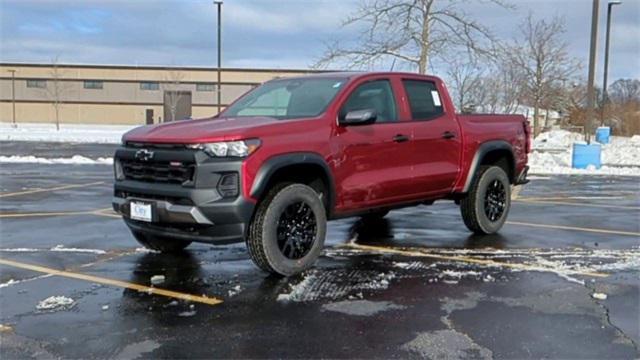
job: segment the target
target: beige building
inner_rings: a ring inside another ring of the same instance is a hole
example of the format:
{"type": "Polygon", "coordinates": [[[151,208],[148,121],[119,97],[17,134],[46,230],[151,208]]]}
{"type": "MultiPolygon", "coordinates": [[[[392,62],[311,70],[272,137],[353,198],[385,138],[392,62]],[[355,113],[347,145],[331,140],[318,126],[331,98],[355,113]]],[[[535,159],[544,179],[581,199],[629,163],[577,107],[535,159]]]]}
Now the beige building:
{"type": "MultiPolygon", "coordinates": [[[[123,66],[99,65],[68,65],[0,63],[0,122],[12,122],[14,105],[17,123],[55,122],[57,107],[60,123],[141,124],[169,121],[173,119],[196,118],[214,115],[218,112],[217,91],[217,69],[201,67],[123,66]]],[[[305,74],[311,70],[242,69],[222,68],[221,73],[221,104],[222,108],[253,87],[272,78],[305,74]]]]}

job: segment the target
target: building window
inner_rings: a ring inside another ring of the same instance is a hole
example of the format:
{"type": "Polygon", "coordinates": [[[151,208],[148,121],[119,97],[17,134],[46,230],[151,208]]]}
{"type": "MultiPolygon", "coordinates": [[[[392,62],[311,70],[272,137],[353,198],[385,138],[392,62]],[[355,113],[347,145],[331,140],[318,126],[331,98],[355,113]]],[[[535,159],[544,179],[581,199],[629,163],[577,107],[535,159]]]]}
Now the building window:
{"type": "Polygon", "coordinates": [[[27,88],[46,88],[46,80],[27,80],[27,88]]]}
{"type": "Polygon", "coordinates": [[[141,82],[140,85],[140,90],[159,90],[159,83],[157,82],[141,82]]]}
{"type": "Polygon", "coordinates": [[[84,88],[87,89],[103,89],[103,82],[101,81],[84,81],[84,88]]]}
{"type": "Polygon", "coordinates": [[[199,83],[201,84],[196,84],[196,91],[215,91],[216,86],[214,85],[216,84],[208,83],[199,83]]]}

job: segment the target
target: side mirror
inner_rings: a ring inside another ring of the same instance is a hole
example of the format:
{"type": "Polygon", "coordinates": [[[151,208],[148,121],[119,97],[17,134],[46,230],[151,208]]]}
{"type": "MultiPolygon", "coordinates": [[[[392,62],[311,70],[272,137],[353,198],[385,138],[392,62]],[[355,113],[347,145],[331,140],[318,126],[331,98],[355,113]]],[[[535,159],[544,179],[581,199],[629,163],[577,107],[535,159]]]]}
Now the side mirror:
{"type": "Polygon", "coordinates": [[[375,109],[365,109],[361,110],[352,111],[348,112],[343,119],[340,119],[339,124],[344,126],[355,125],[364,125],[371,124],[375,122],[377,118],[377,113],[375,109]]]}

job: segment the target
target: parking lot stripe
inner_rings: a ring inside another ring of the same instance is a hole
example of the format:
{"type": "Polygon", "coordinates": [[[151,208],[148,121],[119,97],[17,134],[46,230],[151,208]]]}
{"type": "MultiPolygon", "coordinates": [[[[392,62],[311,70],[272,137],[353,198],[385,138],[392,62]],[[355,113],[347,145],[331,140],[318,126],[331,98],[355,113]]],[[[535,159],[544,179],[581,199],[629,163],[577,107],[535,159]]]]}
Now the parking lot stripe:
{"type": "MultiPolygon", "coordinates": [[[[484,259],[480,259],[467,256],[457,256],[443,255],[432,253],[428,253],[421,249],[401,249],[379,246],[364,245],[353,243],[349,243],[342,246],[361,250],[366,250],[384,253],[388,253],[413,257],[423,257],[469,263],[491,266],[512,268],[522,270],[533,271],[558,272],[556,269],[542,266],[534,266],[518,263],[507,263],[484,259]]],[[[568,271],[568,273],[575,275],[579,275],[595,277],[607,277],[608,274],[599,272],[581,271],[568,271]]]]}
{"type": "Polygon", "coordinates": [[[17,192],[3,193],[0,194],[0,198],[7,197],[38,193],[43,192],[50,192],[60,190],[93,186],[102,184],[106,184],[103,180],[98,182],[95,182],[83,184],[73,184],[61,186],[50,188],[41,188],[22,191],[17,192]]]}
{"type": "Polygon", "coordinates": [[[560,225],[546,224],[532,223],[512,221],[507,221],[506,224],[521,226],[525,226],[545,228],[565,230],[579,231],[588,232],[608,234],[622,235],[629,236],[640,237],[640,232],[632,232],[616,230],[602,229],[593,228],[577,227],[560,225]]]}
{"type": "Polygon", "coordinates": [[[131,289],[150,294],[158,295],[187,301],[203,303],[209,305],[216,305],[221,304],[223,300],[213,297],[200,296],[164,289],[137,284],[124,281],[90,275],[86,274],[54,269],[37,265],[29,264],[0,258],[0,264],[33,271],[64,277],[123,288],[131,289]]]}
{"type": "Polygon", "coordinates": [[[72,211],[70,212],[45,212],[23,213],[0,213],[0,218],[10,218],[31,217],[57,216],[64,216],[85,215],[89,215],[93,214],[93,211],[72,211]]]}
{"type": "Polygon", "coordinates": [[[572,202],[549,200],[527,199],[519,198],[521,199],[513,200],[513,201],[521,203],[545,204],[554,205],[564,205],[584,207],[607,208],[629,209],[632,210],[640,210],[640,207],[634,206],[615,205],[599,204],[572,202]]]}
{"type": "Polygon", "coordinates": [[[44,212],[22,213],[0,213],[0,218],[9,218],[32,217],[57,216],[66,216],[89,215],[105,216],[107,217],[122,218],[114,212],[110,213],[105,212],[111,210],[111,208],[104,208],[104,209],[81,211],[57,212],[44,212]]]}

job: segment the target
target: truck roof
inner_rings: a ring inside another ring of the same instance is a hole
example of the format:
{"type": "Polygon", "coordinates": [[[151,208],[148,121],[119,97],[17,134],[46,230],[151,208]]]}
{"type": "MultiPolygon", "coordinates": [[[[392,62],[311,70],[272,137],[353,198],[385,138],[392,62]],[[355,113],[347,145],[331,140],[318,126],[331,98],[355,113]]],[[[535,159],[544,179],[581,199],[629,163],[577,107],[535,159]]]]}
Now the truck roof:
{"type": "Polygon", "coordinates": [[[374,72],[362,71],[331,71],[329,72],[323,72],[306,74],[293,77],[279,78],[277,79],[292,79],[315,78],[336,78],[336,77],[352,79],[367,76],[378,75],[401,76],[422,77],[427,78],[432,80],[436,79],[440,80],[436,76],[405,72],[381,71],[374,72]]]}

